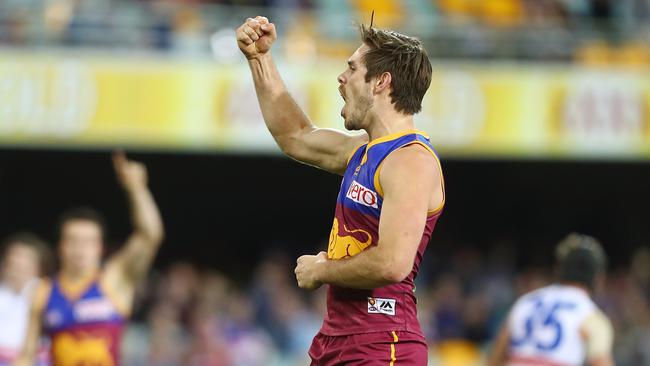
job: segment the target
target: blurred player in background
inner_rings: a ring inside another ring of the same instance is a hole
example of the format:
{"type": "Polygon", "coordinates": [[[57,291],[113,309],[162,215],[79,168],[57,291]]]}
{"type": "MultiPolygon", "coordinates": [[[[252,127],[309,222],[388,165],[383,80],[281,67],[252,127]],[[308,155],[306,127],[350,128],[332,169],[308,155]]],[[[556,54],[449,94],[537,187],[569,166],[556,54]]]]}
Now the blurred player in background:
{"type": "Polygon", "coordinates": [[[32,365],[41,330],[51,338],[51,360],[54,366],[73,365],[114,366],[120,363],[120,340],[124,324],[130,313],[137,284],[146,276],[163,237],[163,227],[160,214],[152,195],[147,186],[147,171],[143,164],[128,160],[123,153],[115,153],[113,157],[114,166],[119,182],[126,192],[129,199],[134,230],[121,250],[109,258],[103,266],[101,262],[105,229],[101,215],[90,209],[74,209],[63,214],[59,222],[59,249],[60,268],[58,274],[50,281],[46,281],[36,292],[31,310],[27,341],[18,365],[32,365]]]}
{"type": "Polygon", "coordinates": [[[38,284],[38,277],[47,274],[48,266],[51,256],[47,244],[32,233],[18,233],[7,238],[2,246],[0,254],[0,366],[8,366],[16,359],[23,347],[29,318],[30,301],[38,284]]]}
{"type": "Polygon", "coordinates": [[[556,250],[557,270],[557,283],[526,294],[516,301],[502,330],[497,339],[489,362],[490,366],[508,365],[513,366],[578,366],[582,365],[595,366],[610,366],[614,364],[612,356],[613,328],[608,318],[596,305],[590,297],[600,276],[605,273],[606,257],[600,244],[593,238],[585,235],[571,234],[559,244],[556,250]]]}
{"type": "Polygon", "coordinates": [[[432,68],[426,52],[418,40],[395,32],[361,26],[362,44],[348,60],[346,70],[338,76],[339,90],[345,102],[341,112],[347,130],[365,130],[364,134],[352,135],[337,130],[317,128],[296,104],[285,87],[269,51],[277,36],[275,26],[264,17],[259,16],[254,19],[249,18],[236,32],[239,47],[248,60],[265,122],[282,151],[294,159],[343,176],[327,252],[299,257],[295,271],[299,287],[311,290],[328,283],[327,310],[321,331],[314,339],[309,352],[313,365],[342,365],[375,364],[424,365],[427,361],[427,346],[417,319],[414,279],[431,234],[444,204],[443,178],[439,161],[427,137],[414,129],[413,115],[421,110],[422,100],[431,82],[432,68]]]}

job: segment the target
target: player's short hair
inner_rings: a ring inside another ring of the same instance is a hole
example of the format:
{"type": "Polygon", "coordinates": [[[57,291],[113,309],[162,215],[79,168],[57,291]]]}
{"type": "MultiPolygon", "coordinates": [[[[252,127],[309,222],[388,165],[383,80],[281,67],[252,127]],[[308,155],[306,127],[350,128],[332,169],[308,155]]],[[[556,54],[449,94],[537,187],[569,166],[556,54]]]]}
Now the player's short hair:
{"type": "Polygon", "coordinates": [[[49,245],[43,240],[35,234],[30,232],[19,232],[11,235],[6,238],[5,239],[0,247],[0,259],[3,260],[12,248],[19,246],[24,246],[36,251],[38,258],[40,275],[45,276],[51,274],[53,267],[53,256],[49,245]]]}
{"type": "Polygon", "coordinates": [[[61,239],[62,235],[62,231],[65,224],[71,221],[89,221],[95,223],[100,228],[102,239],[105,239],[107,235],[107,226],[103,215],[94,209],[89,207],[76,207],[63,212],[58,218],[55,230],[57,239],[61,239]]]}
{"type": "Polygon", "coordinates": [[[359,27],[362,41],[370,48],[361,58],[367,70],[365,77],[367,83],[374,77],[378,76],[385,72],[390,72],[392,79],[391,85],[392,89],[390,94],[391,100],[397,111],[408,114],[414,114],[421,111],[423,98],[430,85],[432,77],[432,67],[426,50],[418,39],[388,30],[379,29],[361,24],[359,27]]]}
{"type": "Polygon", "coordinates": [[[558,280],[564,282],[572,282],[581,284],[590,289],[594,288],[596,276],[605,270],[607,263],[607,257],[599,241],[591,236],[574,233],[571,233],[559,243],[556,249],[557,270],[558,280]]]}

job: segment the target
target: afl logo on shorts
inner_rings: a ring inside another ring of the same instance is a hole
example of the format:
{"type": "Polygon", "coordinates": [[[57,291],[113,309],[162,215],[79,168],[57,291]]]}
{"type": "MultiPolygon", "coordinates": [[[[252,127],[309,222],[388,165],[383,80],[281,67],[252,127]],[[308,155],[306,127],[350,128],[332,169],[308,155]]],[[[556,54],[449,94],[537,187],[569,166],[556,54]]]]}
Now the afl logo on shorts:
{"type": "Polygon", "coordinates": [[[394,299],[368,297],[368,313],[373,314],[384,314],[394,316],[396,307],[396,300],[394,299]]]}
{"type": "Polygon", "coordinates": [[[346,194],[346,198],[348,198],[358,203],[369,207],[378,208],[377,199],[377,193],[371,190],[360,184],[355,180],[354,180],[350,186],[346,194]]]}

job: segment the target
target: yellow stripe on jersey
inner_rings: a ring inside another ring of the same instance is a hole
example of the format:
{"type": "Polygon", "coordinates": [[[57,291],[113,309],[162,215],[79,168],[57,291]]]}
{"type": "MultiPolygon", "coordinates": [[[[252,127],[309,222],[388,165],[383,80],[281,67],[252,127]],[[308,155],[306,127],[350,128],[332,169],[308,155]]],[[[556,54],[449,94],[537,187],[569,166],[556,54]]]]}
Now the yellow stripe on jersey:
{"type": "Polygon", "coordinates": [[[366,143],[362,144],[353,149],[353,150],[349,155],[349,156],[346,161],[346,168],[349,165],[350,161],[352,158],[356,153],[364,144],[366,143]]]}
{"type": "Polygon", "coordinates": [[[393,342],[391,344],[391,360],[389,366],[394,366],[395,363],[397,359],[396,358],[396,354],[395,347],[398,342],[398,337],[395,331],[392,331],[393,338],[393,342]]]}
{"type": "MultiPolygon", "coordinates": [[[[428,216],[431,216],[437,213],[444,207],[446,195],[445,192],[444,176],[442,170],[441,164],[439,159],[435,152],[427,145],[421,141],[417,140],[408,142],[393,151],[396,151],[401,148],[414,144],[417,144],[422,146],[430,152],[433,156],[437,164],[440,174],[441,179],[442,199],[440,205],[436,209],[427,211],[428,216]]],[[[379,196],[383,198],[384,194],[379,178],[380,176],[381,169],[385,160],[385,158],[379,165],[376,170],[374,176],[374,186],[376,191],[379,196]]]]}
{"type": "Polygon", "coordinates": [[[373,140],[368,143],[368,149],[373,146],[380,143],[397,139],[404,136],[412,134],[418,134],[423,136],[429,138],[425,133],[416,129],[411,129],[397,132],[389,134],[373,140]]]}

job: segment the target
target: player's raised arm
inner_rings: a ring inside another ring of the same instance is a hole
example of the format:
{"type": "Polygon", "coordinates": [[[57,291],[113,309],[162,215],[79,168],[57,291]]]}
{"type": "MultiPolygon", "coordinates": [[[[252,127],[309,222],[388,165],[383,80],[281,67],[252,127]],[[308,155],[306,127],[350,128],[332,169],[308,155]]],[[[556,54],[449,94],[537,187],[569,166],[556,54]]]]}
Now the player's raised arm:
{"type": "Polygon", "coordinates": [[[304,113],[289,94],[273,61],[270,50],[277,37],[275,25],[262,16],[258,16],[254,19],[250,18],[236,30],[238,46],[247,59],[250,67],[257,94],[259,104],[266,124],[278,145],[285,154],[296,160],[339,174],[344,172],[348,158],[355,148],[367,141],[367,135],[353,136],[341,131],[330,129],[317,128],[304,113]]]}
{"type": "Polygon", "coordinates": [[[126,192],[130,204],[131,216],[134,231],[127,240],[124,247],[108,260],[106,269],[108,279],[118,286],[126,286],[125,292],[129,292],[147,273],[162,241],[164,233],[163,225],[160,213],[147,184],[148,179],[146,167],[141,163],[129,160],[122,151],[113,154],[113,164],[119,182],[126,192]]]}

